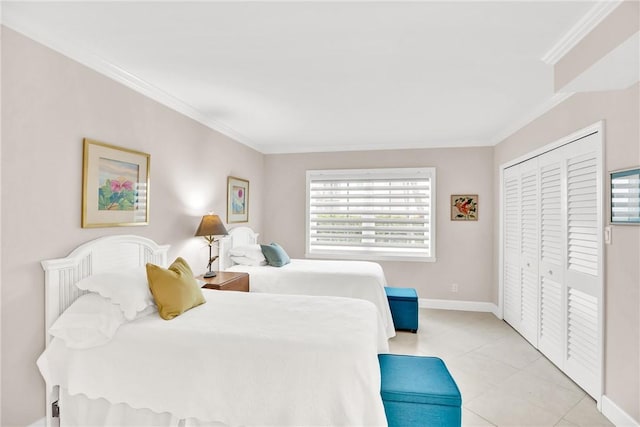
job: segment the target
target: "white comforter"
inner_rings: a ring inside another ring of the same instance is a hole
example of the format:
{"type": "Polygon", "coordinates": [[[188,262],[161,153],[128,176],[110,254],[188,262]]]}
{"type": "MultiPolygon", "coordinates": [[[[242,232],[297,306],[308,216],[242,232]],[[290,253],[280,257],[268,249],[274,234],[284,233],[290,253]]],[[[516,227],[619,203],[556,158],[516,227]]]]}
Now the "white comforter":
{"type": "Polygon", "coordinates": [[[292,259],[290,263],[282,267],[235,265],[226,270],[229,271],[247,272],[250,276],[250,288],[252,292],[282,294],[324,296],[339,296],[362,299],[372,302],[377,307],[388,337],[395,337],[395,329],[384,287],[386,286],[386,279],[380,265],[374,262],[317,260],[292,259]]]}
{"type": "Polygon", "coordinates": [[[103,346],[82,350],[68,349],[60,339],[54,339],[38,361],[39,370],[50,385],[60,385],[72,395],[83,394],[91,398],[104,398],[112,404],[123,402],[134,408],[147,408],[157,412],[168,412],[180,419],[191,418],[228,425],[265,426],[361,426],[387,425],[380,394],[380,375],[377,354],[388,350],[386,335],[378,321],[377,312],[372,304],[354,299],[330,297],[323,298],[212,291],[204,290],[207,302],[170,321],[166,321],[153,314],[122,325],[112,340],[103,346]]]}

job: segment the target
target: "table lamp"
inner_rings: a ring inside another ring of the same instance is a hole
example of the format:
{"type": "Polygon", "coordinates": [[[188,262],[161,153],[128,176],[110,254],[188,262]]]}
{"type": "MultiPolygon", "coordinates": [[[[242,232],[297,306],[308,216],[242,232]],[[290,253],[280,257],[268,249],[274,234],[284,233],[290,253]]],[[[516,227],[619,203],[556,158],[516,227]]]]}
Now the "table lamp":
{"type": "Polygon", "coordinates": [[[209,261],[207,265],[208,272],[202,277],[207,278],[215,277],[216,273],[211,270],[212,264],[219,256],[212,257],[212,246],[216,240],[214,236],[227,235],[228,233],[219,216],[214,214],[210,214],[208,215],[204,215],[194,236],[203,236],[207,242],[209,247],[209,261]]]}

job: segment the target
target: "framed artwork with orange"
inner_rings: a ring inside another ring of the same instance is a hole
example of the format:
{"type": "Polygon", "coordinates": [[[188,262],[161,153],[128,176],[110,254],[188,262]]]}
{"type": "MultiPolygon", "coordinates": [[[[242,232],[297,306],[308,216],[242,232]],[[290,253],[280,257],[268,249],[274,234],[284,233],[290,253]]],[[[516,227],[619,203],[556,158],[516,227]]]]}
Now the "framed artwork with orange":
{"type": "Polygon", "coordinates": [[[478,195],[451,195],[451,221],[478,221],[478,195]]]}

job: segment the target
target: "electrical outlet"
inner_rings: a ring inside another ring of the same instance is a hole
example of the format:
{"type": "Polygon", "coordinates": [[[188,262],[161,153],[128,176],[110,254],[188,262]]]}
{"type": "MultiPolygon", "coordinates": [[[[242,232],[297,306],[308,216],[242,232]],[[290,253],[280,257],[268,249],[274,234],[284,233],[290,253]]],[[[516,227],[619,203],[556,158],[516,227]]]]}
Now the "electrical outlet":
{"type": "Polygon", "coordinates": [[[458,292],[459,288],[457,283],[453,283],[451,286],[451,292],[456,293],[458,292]]]}

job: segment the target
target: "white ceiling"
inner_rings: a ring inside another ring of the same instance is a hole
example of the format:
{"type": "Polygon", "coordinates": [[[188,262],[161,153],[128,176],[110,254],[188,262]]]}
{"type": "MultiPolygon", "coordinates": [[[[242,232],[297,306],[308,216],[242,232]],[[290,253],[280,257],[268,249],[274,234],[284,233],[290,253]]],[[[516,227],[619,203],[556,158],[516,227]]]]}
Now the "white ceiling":
{"type": "Polygon", "coordinates": [[[592,1],[546,1],[307,2],[299,1],[277,2],[2,2],[2,23],[112,77],[264,153],[493,145],[563,97],[553,92],[553,65],[542,60],[578,23],[602,5],[592,1]]]}

